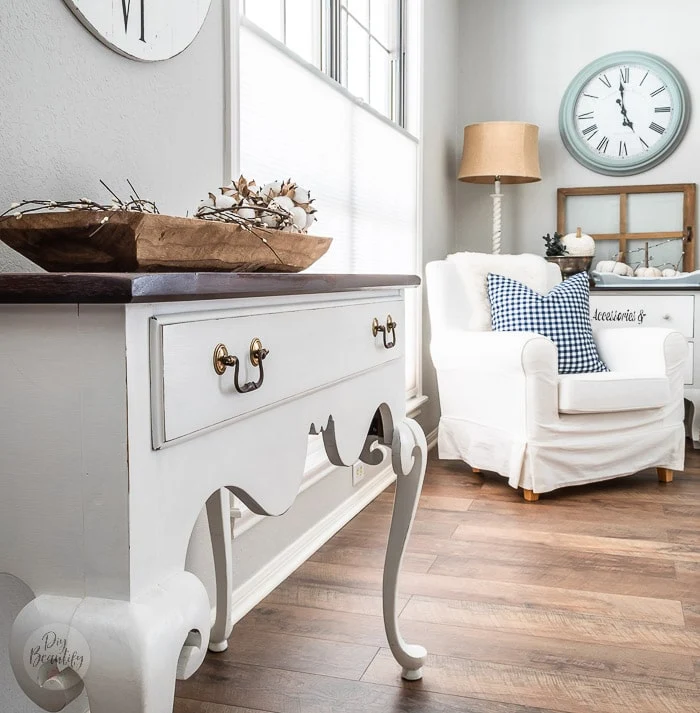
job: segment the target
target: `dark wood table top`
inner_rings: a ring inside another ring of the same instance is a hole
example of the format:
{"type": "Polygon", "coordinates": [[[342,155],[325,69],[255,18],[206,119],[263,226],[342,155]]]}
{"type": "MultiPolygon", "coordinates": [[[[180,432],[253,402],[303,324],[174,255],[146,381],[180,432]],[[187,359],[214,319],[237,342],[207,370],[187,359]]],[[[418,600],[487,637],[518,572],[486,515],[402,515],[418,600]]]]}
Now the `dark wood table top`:
{"type": "Polygon", "coordinates": [[[234,273],[188,272],[184,273],[0,273],[0,303],[135,303],[242,298],[266,296],[312,294],[350,291],[377,288],[414,287],[421,283],[417,275],[277,273],[234,273]]]}

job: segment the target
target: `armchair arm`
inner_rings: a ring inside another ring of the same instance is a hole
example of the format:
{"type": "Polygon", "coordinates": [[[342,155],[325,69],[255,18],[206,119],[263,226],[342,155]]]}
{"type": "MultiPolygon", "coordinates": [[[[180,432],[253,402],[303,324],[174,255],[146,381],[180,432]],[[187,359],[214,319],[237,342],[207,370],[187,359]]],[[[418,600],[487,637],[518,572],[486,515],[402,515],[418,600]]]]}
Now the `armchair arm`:
{"type": "Polygon", "coordinates": [[[644,327],[642,328],[612,328],[599,330],[594,335],[600,356],[611,371],[624,371],[634,373],[669,375],[681,370],[684,366],[688,351],[686,339],[679,332],[669,329],[644,327]]]}
{"type": "Polygon", "coordinates": [[[528,332],[483,332],[454,329],[441,332],[431,343],[431,354],[437,373],[442,416],[448,417],[524,434],[528,429],[535,429],[539,424],[550,423],[558,418],[558,376],[557,351],[553,342],[544,336],[528,332]]]}
{"type": "Polygon", "coordinates": [[[509,372],[523,375],[543,372],[557,375],[557,352],[554,343],[544,336],[531,332],[470,331],[453,329],[444,331],[431,341],[431,356],[436,370],[468,370],[483,374],[502,374],[509,372]]]}

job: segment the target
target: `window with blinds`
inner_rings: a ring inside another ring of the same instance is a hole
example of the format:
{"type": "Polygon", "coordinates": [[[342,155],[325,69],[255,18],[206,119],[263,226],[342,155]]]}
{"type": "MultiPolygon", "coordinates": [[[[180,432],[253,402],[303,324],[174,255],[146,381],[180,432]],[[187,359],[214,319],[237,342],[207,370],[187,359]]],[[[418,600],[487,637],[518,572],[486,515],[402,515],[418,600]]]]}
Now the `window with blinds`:
{"type": "MultiPolygon", "coordinates": [[[[418,141],[407,132],[365,106],[336,83],[308,64],[297,60],[285,46],[262,33],[245,20],[240,29],[240,165],[242,174],[261,183],[290,178],[311,191],[318,219],[309,233],[333,237],[333,242],[327,254],[310,269],[315,272],[414,273],[418,272],[418,141]]],[[[407,392],[414,396],[418,386],[417,290],[408,290],[406,323],[407,353],[407,392]]]]}

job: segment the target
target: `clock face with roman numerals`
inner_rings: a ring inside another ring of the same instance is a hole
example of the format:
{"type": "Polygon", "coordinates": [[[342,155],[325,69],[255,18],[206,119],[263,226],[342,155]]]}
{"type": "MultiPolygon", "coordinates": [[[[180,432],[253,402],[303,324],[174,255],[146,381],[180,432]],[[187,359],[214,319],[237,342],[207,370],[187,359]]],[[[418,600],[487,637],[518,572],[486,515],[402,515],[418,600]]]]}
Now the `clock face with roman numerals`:
{"type": "Polygon", "coordinates": [[[630,175],[644,171],[658,164],[674,150],[682,138],[688,123],[690,106],[687,89],[680,75],[666,62],[655,56],[638,52],[618,52],[601,58],[583,69],[575,78],[567,90],[560,108],[560,131],[564,144],[575,159],[596,172],[611,175],[630,175]]]}

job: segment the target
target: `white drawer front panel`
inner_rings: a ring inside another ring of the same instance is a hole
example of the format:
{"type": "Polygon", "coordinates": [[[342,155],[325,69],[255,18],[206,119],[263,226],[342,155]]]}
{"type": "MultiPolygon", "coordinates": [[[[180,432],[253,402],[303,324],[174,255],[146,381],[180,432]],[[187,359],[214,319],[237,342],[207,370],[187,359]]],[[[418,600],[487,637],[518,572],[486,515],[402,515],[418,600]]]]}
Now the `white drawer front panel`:
{"type": "Polygon", "coordinates": [[[689,385],[693,384],[694,376],[693,378],[694,366],[694,343],[689,341],[688,346],[688,355],[685,367],[684,385],[689,385]]]}
{"type": "Polygon", "coordinates": [[[155,374],[161,374],[154,386],[153,408],[159,412],[154,420],[154,445],[170,441],[228,420],[403,356],[404,313],[402,301],[382,301],[374,304],[349,305],[163,324],[153,327],[159,334],[153,342],[152,359],[156,360],[155,374]],[[229,366],[223,375],[218,375],[213,368],[213,352],[220,342],[241,361],[239,384],[258,380],[260,370],[250,364],[249,355],[251,341],[257,336],[269,353],[263,363],[265,380],[259,390],[239,394],[233,386],[234,368],[229,366]],[[372,321],[375,316],[384,325],[389,313],[397,324],[397,344],[389,350],[384,347],[381,333],[374,337],[372,333],[372,321]]]}
{"type": "Polygon", "coordinates": [[[694,336],[694,297],[690,295],[605,295],[592,294],[590,299],[593,330],[612,327],[663,327],[677,330],[689,339],[694,336]]]}

